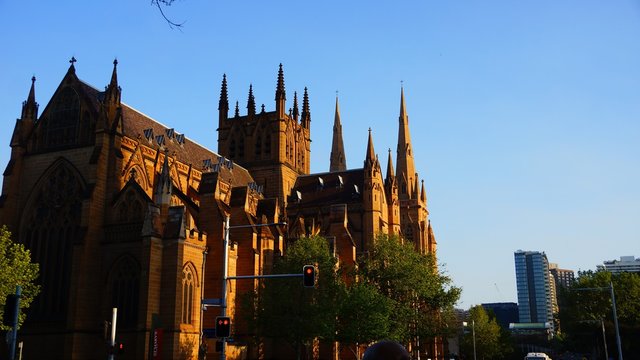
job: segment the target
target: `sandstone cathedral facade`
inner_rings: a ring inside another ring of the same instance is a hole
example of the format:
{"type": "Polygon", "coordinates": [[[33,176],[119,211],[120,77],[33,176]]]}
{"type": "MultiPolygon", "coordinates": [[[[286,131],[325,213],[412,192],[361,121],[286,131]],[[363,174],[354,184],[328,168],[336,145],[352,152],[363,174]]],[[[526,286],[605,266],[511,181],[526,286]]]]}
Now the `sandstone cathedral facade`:
{"type": "MultiPolygon", "coordinates": [[[[5,169],[0,204],[0,224],[7,224],[15,239],[30,249],[33,261],[39,263],[41,292],[28,311],[28,318],[21,331],[25,359],[95,359],[105,356],[104,328],[114,306],[118,308],[118,338],[127,348],[121,358],[134,359],[196,358],[202,327],[212,327],[217,309],[201,310],[201,299],[221,297],[224,219],[229,216],[233,225],[247,225],[230,231],[235,243],[229,249],[228,275],[267,275],[276,259],[286,252],[287,244],[302,236],[321,235],[328,240],[340,264],[355,264],[357,254],[367,251],[377,233],[398,234],[422,253],[436,253],[436,241],[429,221],[425,188],[415,167],[403,89],[401,93],[396,169],[390,149],[385,174],[382,170],[369,129],[367,150],[362,154],[363,167],[347,169],[337,97],[329,172],[310,174],[311,113],[307,88],[303,89],[301,111],[297,92],[288,111],[282,64],[277,75],[274,111],[258,110],[251,86],[244,116],[240,114],[238,102],[232,115],[228,99],[227,78],[223,76],[218,107],[218,152],[210,151],[122,102],[115,60],[109,85],[102,92],[77,78],[74,58],[66,74],[41,114],[35,96],[35,77],[12,134],[10,159],[5,169]],[[254,226],[284,222],[288,225],[254,226]]],[[[247,334],[237,333],[227,351],[229,358],[287,358],[274,347],[252,349],[247,334]]],[[[229,315],[235,317],[240,294],[256,289],[257,281],[228,282],[229,315]]],[[[208,356],[216,356],[213,340],[209,340],[208,356]]],[[[319,126],[332,126],[323,120],[319,126]]]]}

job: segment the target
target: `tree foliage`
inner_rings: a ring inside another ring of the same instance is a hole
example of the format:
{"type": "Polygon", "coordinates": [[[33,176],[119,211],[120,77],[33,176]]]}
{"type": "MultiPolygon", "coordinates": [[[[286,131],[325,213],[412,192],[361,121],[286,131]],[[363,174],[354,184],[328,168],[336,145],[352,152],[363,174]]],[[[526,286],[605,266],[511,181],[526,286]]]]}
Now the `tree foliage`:
{"type": "Polygon", "coordinates": [[[317,288],[303,288],[300,278],[284,279],[268,279],[263,282],[263,287],[255,297],[255,318],[252,320],[260,336],[281,338],[291,345],[299,355],[305,346],[310,345],[315,338],[324,339],[334,339],[336,329],[337,301],[341,287],[338,276],[335,271],[336,259],[330,254],[327,241],[321,237],[299,238],[288,247],[285,255],[274,264],[274,273],[278,274],[295,273],[301,273],[304,265],[309,264],[315,264],[317,269],[317,288]]]}
{"type": "Polygon", "coordinates": [[[438,270],[435,258],[432,254],[425,255],[418,253],[410,243],[402,243],[398,237],[381,234],[375,240],[369,252],[360,259],[360,268],[359,272],[363,281],[373,286],[383,295],[391,301],[394,312],[387,337],[402,342],[407,342],[418,336],[426,338],[442,335],[445,330],[446,324],[441,315],[444,310],[452,308],[459,298],[460,289],[451,285],[451,280],[438,270]]]}
{"type": "Polygon", "coordinates": [[[559,319],[565,347],[569,350],[580,352],[586,352],[599,351],[602,341],[601,318],[604,322],[608,348],[610,355],[617,354],[615,338],[615,330],[612,312],[612,305],[609,287],[613,283],[624,358],[640,358],[640,345],[637,341],[640,330],[640,273],[628,273],[612,274],[607,271],[581,272],[573,285],[568,289],[562,289],[559,293],[559,319]]]}
{"type": "Polygon", "coordinates": [[[481,305],[477,305],[470,308],[469,313],[468,325],[463,336],[461,344],[461,352],[466,355],[466,358],[472,358],[473,350],[473,336],[475,331],[475,340],[476,354],[478,359],[501,359],[508,354],[508,347],[504,346],[500,327],[497,323],[495,318],[491,318],[481,305]]]}
{"type": "MultiPolygon", "coordinates": [[[[11,234],[4,225],[0,229],[0,312],[4,312],[4,306],[7,295],[15,293],[17,284],[22,287],[22,295],[20,299],[21,313],[20,311],[18,327],[24,322],[26,316],[24,312],[30,305],[39,292],[41,288],[34,282],[38,276],[38,264],[31,263],[30,252],[21,244],[16,243],[11,240],[11,234]]],[[[8,330],[8,326],[2,324],[1,329],[8,330]]]]}
{"type": "Polygon", "coordinates": [[[301,238],[290,244],[284,256],[274,264],[274,273],[300,273],[304,264],[315,264],[318,269],[318,280],[316,289],[304,288],[299,279],[273,279],[264,281],[259,291],[253,297],[250,307],[250,327],[256,329],[259,336],[271,337],[283,339],[293,347],[299,355],[315,339],[339,341],[343,344],[366,344],[382,339],[392,339],[407,343],[419,337],[426,338],[445,335],[447,327],[447,315],[459,297],[460,289],[452,286],[450,279],[438,271],[433,255],[420,255],[411,244],[403,244],[398,238],[381,235],[376,238],[368,253],[357,260],[359,265],[355,273],[343,274],[337,267],[337,259],[329,252],[328,241],[321,237],[301,238]],[[350,279],[346,284],[341,280],[344,274],[350,279]]]}

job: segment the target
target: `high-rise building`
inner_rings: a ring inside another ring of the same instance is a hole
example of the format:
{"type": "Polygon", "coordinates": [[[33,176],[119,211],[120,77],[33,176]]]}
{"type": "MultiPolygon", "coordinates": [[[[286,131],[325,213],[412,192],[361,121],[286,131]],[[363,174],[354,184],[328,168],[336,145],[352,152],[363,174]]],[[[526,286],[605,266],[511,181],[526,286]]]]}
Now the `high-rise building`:
{"type": "Polygon", "coordinates": [[[567,288],[571,286],[575,280],[575,275],[573,270],[563,269],[559,268],[557,263],[549,263],[549,270],[555,280],[556,288],[562,287],[567,288]]]}
{"type": "Polygon", "coordinates": [[[509,325],[512,323],[519,323],[518,304],[511,302],[502,302],[498,303],[484,303],[480,305],[487,311],[492,311],[496,318],[497,323],[505,330],[509,330],[509,325]]]}
{"type": "Polygon", "coordinates": [[[619,260],[612,260],[604,261],[603,265],[599,265],[596,267],[600,270],[605,270],[615,274],[625,272],[633,272],[640,273],[640,258],[634,258],[634,256],[621,256],[619,260]]]}
{"type": "Polygon", "coordinates": [[[525,251],[519,250],[514,253],[517,285],[519,316],[520,323],[549,323],[553,324],[553,315],[557,308],[555,289],[555,283],[549,271],[549,263],[545,253],[536,251],[525,251]]]}

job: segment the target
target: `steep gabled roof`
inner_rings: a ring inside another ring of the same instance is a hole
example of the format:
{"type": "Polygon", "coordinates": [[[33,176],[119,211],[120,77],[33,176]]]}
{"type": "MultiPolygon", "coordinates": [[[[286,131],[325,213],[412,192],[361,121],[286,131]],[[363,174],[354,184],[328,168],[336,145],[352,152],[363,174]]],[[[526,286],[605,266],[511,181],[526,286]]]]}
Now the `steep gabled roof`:
{"type": "Polygon", "coordinates": [[[353,169],[351,170],[311,174],[298,176],[294,186],[291,191],[291,197],[288,203],[288,207],[309,206],[324,206],[333,204],[348,203],[360,203],[362,199],[362,195],[364,183],[364,169],[353,169]],[[298,199],[298,192],[300,195],[298,199]]]}

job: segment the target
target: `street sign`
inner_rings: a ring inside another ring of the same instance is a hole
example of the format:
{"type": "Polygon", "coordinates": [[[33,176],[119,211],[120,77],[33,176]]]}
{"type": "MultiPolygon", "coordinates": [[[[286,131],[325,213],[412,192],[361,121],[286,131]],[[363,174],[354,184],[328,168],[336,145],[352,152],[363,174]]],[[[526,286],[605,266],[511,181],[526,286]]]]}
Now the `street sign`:
{"type": "Polygon", "coordinates": [[[207,299],[202,299],[202,305],[209,306],[221,306],[222,302],[222,299],[218,298],[211,298],[207,299]]]}
{"type": "Polygon", "coordinates": [[[216,333],[215,328],[205,328],[201,331],[203,331],[203,336],[207,338],[214,338],[216,337],[216,333]]]}

